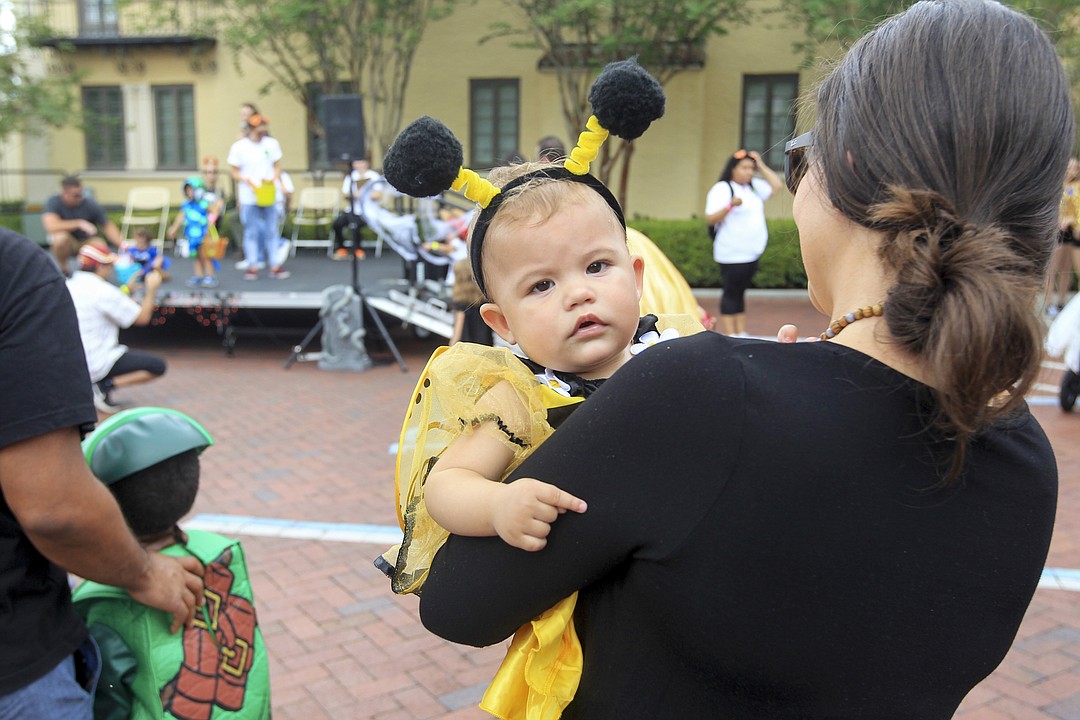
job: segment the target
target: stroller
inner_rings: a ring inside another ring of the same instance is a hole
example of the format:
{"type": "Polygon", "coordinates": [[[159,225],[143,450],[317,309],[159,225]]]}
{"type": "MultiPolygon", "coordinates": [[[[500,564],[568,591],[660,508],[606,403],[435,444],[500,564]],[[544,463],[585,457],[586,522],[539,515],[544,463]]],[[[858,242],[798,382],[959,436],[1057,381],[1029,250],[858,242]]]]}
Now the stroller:
{"type": "Polygon", "coordinates": [[[1045,343],[1047,353],[1053,357],[1061,357],[1066,367],[1059,393],[1059,402],[1063,411],[1071,412],[1080,394],[1080,294],[1078,294],[1058,313],[1050,327],[1045,343]]]}
{"type": "Polygon", "coordinates": [[[450,288],[448,282],[452,280],[448,273],[454,258],[430,249],[431,237],[426,217],[428,210],[427,200],[416,201],[417,212],[399,214],[385,207],[373,194],[377,192],[384,196],[398,196],[397,192],[382,176],[363,185],[359,199],[364,221],[376,235],[379,249],[385,244],[402,258],[405,278],[397,283],[405,290],[392,289],[387,291],[385,298],[370,298],[369,302],[378,309],[401,319],[404,325],[410,325],[420,337],[432,332],[449,338],[452,334],[453,315],[449,308],[450,288]]]}

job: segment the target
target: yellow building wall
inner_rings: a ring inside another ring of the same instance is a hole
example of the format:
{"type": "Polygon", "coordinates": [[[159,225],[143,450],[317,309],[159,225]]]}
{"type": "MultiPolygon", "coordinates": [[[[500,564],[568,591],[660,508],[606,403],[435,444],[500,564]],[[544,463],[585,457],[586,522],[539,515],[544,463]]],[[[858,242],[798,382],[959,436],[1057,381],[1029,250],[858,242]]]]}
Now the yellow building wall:
{"type": "MultiPolygon", "coordinates": [[[[193,86],[198,156],[215,155],[224,163],[230,145],[239,135],[238,107],[242,101],[254,101],[271,120],[271,131],[283,146],[283,165],[298,186],[339,183],[340,173],[308,173],[306,114],[300,102],[278,86],[263,96],[258,91],[271,80],[266,68],[244,56],[237,70],[231,52],[220,46],[194,54],[188,48],[129,49],[122,55],[113,50],[83,49],[72,58],[84,75],[83,85],[124,85],[128,131],[128,169],[124,171],[87,171],[85,139],[81,128],[71,127],[51,134],[47,165],[82,175],[103,203],[123,204],[129,187],[140,184],[167,185],[178,204],[181,182],[191,171],[155,171],[152,86],[188,83],[193,86]]],[[[791,47],[799,37],[797,29],[785,26],[778,15],[709,41],[704,69],[683,71],[667,84],[667,113],[635,144],[627,202],[628,215],[667,218],[702,216],[706,192],[716,180],[725,158],[739,146],[743,74],[797,73],[802,59],[791,47]]],[[[513,48],[507,38],[478,44],[495,20],[519,24],[518,11],[499,0],[482,0],[460,5],[450,17],[429,23],[413,64],[404,106],[404,123],[424,113],[437,117],[453,130],[465,146],[465,159],[469,159],[469,80],[487,78],[518,78],[520,90],[520,151],[531,158],[538,138],[553,133],[573,145],[562,116],[555,73],[538,70],[539,50],[513,48]]],[[[790,195],[782,190],[766,205],[769,215],[790,214],[790,195]]]]}

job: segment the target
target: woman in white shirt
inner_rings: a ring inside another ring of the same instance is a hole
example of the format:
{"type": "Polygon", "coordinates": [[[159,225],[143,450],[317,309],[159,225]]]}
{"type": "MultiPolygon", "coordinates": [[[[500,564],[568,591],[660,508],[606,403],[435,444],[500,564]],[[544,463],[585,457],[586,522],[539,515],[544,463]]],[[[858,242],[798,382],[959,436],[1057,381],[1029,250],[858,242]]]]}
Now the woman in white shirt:
{"type": "Polygon", "coordinates": [[[757,152],[740,149],[729,158],[718,181],[709,191],[706,202],[706,219],[709,225],[714,227],[714,260],[720,264],[723,289],[720,302],[720,315],[723,332],[729,335],[746,336],[746,320],[744,294],[751,284],[758,265],[758,261],[766,246],[768,235],[764,212],[764,202],[783,185],[780,178],[763,162],[757,152]],[[763,178],[754,177],[758,171],[763,178]]]}

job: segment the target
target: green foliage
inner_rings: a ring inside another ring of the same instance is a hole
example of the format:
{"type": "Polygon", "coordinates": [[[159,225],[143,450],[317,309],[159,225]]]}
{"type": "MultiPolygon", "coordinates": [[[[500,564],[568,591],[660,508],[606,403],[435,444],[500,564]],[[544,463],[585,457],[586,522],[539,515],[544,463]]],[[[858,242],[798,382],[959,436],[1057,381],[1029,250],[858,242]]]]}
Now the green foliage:
{"type": "Polygon", "coordinates": [[[23,223],[21,213],[5,212],[0,212],[0,226],[11,230],[18,233],[22,234],[23,230],[23,223]]]}
{"type": "MultiPolygon", "coordinates": [[[[509,37],[516,47],[535,48],[543,53],[543,62],[555,70],[568,138],[577,138],[591,113],[587,97],[588,91],[599,69],[609,62],[634,57],[663,85],[677,74],[704,62],[704,46],[709,37],[726,33],[729,27],[748,23],[753,15],[744,0],[503,0],[518,11],[525,22],[513,24],[504,21],[491,24],[489,37],[509,37]]],[[[611,187],[625,207],[632,143],[612,139],[606,143],[592,172],[611,187]]]]}
{"type": "MultiPolygon", "coordinates": [[[[811,65],[818,47],[827,43],[837,43],[842,47],[847,47],[887,17],[909,7],[916,0],[794,0],[782,0],[782,6],[789,16],[804,29],[806,39],[796,44],[796,50],[804,52],[806,65],[811,65]]],[[[1080,4],[1075,0],[1003,0],[1005,4],[1026,13],[1037,21],[1053,41],[1071,81],[1075,106],[1080,107],[1080,4]]]]}
{"type": "Polygon", "coordinates": [[[33,71],[36,49],[44,39],[53,35],[42,19],[16,12],[16,27],[0,50],[0,142],[15,133],[42,135],[49,129],[62,127],[78,116],[72,109],[79,74],[60,63],[44,77],[33,71]]]}
{"type": "MultiPolygon", "coordinates": [[[[319,86],[323,93],[355,93],[363,96],[365,129],[371,148],[386,148],[400,129],[403,103],[412,60],[428,21],[446,16],[459,0],[230,0],[220,0],[207,24],[207,31],[218,36],[234,53],[237,70],[242,72],[241,57],[261,65],[273,79],[259,91],[265,93],[275,86],[285,90],[308,109],[309,124],[319,136],[323,132],[317,118],[310,86],[319,86]]],[[[167,13],[169,2],[157,0],[158,12],[167,13]]]]}
{"type": "MultiPolygon", "coordinates": [[[[719,267],[713,259],[711,241],[707,238],[704,219],[677,220],[635,219],[627,224],[648,236],[679,269],[692,288],[713,288],[721,286],[719,267]]],[[[757,288],[806,288],[807,280],[802,262],[797,228],[791,219],[768,219],[769,240],[766,250],[760,261],[753,285],[757,288]]]]}

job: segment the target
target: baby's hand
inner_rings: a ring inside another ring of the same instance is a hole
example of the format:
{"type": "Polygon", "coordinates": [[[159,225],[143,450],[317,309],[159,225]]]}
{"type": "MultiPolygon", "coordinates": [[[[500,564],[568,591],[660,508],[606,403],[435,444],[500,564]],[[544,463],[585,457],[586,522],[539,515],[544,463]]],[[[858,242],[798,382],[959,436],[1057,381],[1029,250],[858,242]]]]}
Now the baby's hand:
{"type": "Polygon", "coordinates": [[[569,510],[581,513],[587,509],[586,503],[552,485],[530,478],[522,478],[506,485],[494,513],[493,524],[496,532],[508,544],[527,551],[537,551],[545,547],[551,524],[559,515],[569,510]]]}

